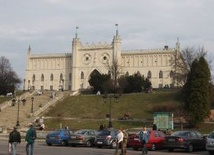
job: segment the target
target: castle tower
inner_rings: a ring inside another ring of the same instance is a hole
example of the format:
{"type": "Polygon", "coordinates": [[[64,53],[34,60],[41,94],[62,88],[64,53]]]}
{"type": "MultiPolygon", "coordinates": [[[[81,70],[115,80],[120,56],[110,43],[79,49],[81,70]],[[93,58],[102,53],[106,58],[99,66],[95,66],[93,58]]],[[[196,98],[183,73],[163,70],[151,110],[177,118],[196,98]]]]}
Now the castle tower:
{"type": "Polygon", "coordinates": [[[71,88],[72,91],[76,91],[80,88],[79,83],[79,81],[77,81],[81,78],[78,75],[78,69],[79,59],[80,59],[78,55],[78,51],[80,47],[81,43],[79,38],[78,37],[77,33],[78,27],[76,27],[76,31],[75,38],[73,38],[72,45],[72,66],[71,71],[72,75],[71,88]]]}
{"type": "Polygon", "coordinates": [[[121,65],[121,41],[118,30],[118,24],[114,25],[116,26],[116,34],[113,39],[112,46],[113,44],[113,51],[112,58],[112,62],[117,61],[118,65],[121,65]]]}

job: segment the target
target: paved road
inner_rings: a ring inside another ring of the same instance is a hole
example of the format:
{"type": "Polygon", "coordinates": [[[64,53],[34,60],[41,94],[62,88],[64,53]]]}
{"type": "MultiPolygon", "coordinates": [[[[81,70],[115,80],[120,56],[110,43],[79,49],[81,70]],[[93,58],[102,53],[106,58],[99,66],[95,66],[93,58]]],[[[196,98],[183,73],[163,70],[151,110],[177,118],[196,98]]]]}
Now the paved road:
{"type": "MultiPolygon", "coordinates": [[[[96,148],[76,147],[72,147],[52,146],[48,146],[43,142],[36,142],[35,147],[35,151],[34,155],[77,155],[113,155],[114,153],[114,149],[104,148],[96,148]]],[[[181,150],[171,153],[165,150],[160,150],[162,151],[151,151],[150,150],[149,155],[175,155],[173,154],[180,155],[208,155],[207,151],[200,151],[192,153],[187,153],[181,150]]],[[[8,151],[7,142],[6,140],[0,140],[0,155],[8,155],[8,151]]],[[[17,151],[17,155],[25,155],[25,144],[24,142],[19,145],[18,146],[17,151]]],[[[141,155],[141,151],[134,151],[130,149],[127,154],[128,155],[141,155]]]]}

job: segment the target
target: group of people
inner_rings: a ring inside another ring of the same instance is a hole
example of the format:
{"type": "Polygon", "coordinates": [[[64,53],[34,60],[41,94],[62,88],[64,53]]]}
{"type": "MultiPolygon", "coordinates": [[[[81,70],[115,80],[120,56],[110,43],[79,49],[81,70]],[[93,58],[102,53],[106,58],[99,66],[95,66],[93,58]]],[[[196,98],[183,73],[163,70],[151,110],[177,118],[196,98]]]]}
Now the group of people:
{"type": "Polygon", "coordinates": [[[117,136],[117,143],[115,153],[115,155],[118,155],[119,151],[120,146],[121,147],[121,151],[120,155],[126,155],[127,151],[127,147],[128,133],[123,128],[119,130],[117,136]]]}
{"type": "MultiPolygon", "coordinates": [[[[117,147],[116,145],[115,155],[118,155],[119,151],[120,146],[121,147],[121,151],[120,155],[126,155],[127,151],[127,147],[128,133],[127,134],[126,130],[122,129],[120,129],[117,135],[117,147]]],[[[149,140],[149,136],[150,136],[148,131],[147,130],[145,125],[140,132],[139,135],[140,142],[142,143],[142,155],[144,155],[148,153],[148,151],[146,147],[146,142],[147,144],[149,140]]]]}
{"type": "MultiPolygon", "coordinates": [[[[119,148],[121,148],[121,152],[120,155],[126,155],[127,151],[127,148],[128,134],[124,128],[120,129],[117,135],[117,143],[115,153],[115,155],[118,155],[119,153],[119,148]]],[[[36,131],[33,126],[33,124],[29,124],[29,128],[27,132],[26,133],[25,139],[26,145],[26,155],[33,155],[34,151],[34,144],[35,140],[37,137],[36,131]]],[[[17,144],[20,144],[21,142],[21,135],[19,131],[18,132],[17,127],[14,127],[13,131],[10,132],[9,137],[9,152],[13,153],[12,154],[12,155],[16,155],[16,150],[17,144]]],[[[147,141],[148,143],[149,137],[149,133],[146,128],[145,125],[140,132],[139,135],[140,142],[142,143],[142,154],[144,155],[148,153],[146,146],[147,141]]]]}
{"type": "MultiPolygon", "coordinates": [[[[33,124],[29,124],[29,128],[27,132],[26,133],[25,139],[26,145],[26,149],[25,147],[26,153],[26,155],[33,155],[34,151],[34,144],[35,140],[37,137],[36,131],[33,126],[33,124]]],[[[19,131],[18,132],[17,127],[14,127],[13,131],[10,132],[9,137],[9,152],[13,153],[12,154],[12,155],[16,155],[16,150],[17,144],[20,144],[21,142],[21,135],[19,131]]]]}

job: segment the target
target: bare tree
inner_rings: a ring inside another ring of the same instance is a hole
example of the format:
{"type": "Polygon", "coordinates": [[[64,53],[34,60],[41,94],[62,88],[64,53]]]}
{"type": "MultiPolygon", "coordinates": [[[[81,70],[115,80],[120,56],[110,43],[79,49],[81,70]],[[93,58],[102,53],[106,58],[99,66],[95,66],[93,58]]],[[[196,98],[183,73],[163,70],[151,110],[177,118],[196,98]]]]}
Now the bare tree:
{"type": "Polygon", "coordinates": [[[0,93],[1,95],[5,95],[6,93],[10,91],[10,92],[14,92],[15,89],[18,88],[19,84],[21,83],[21,81],[18,77],[16,73],[12,70],[12,68],[8,59],[4,57],[1,57],[0,60],[0,93]]]}
{"type": "MultiPolygon", "coordinates": [[[[177,88],[179,86],[183,86],[186,82],[188,73],[189,73],[192,63],[195,60],[193,59],[197,59],[203,56],[206,57],[207,53],[207,52],[203,47],[199,47],[197,50],[195,47],[186,47],[181,53],[177,52],[175,54],[174,59],[171,60],[171,63],[173,67],[174,71],[174,80],[177,84],[177,88]]],[[[208,60],[208,64],[210,65],[212,61],[212,59],[206,58],[210,60],[208,60]]]]}
{"type": "Polygon", "coordinates": [[[119,88],[120,90],[120,86],[118,80],[120,76],[122,73],[122,66],[120,65],[119,64],[117,59],[113,59],[112,64],[107,63],[107,69],[110,75],[111,75],[111,79],[112,83],[111,81],[112,88],[114,92],[118,91],[119,88]]]}

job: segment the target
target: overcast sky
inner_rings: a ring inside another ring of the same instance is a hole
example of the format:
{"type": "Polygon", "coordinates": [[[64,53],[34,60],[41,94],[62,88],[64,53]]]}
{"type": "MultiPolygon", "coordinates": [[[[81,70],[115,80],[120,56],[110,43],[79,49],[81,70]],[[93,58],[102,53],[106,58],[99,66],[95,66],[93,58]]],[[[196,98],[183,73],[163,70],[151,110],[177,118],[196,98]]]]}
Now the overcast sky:
{"type": "Polygon", "coordinates": [[[203,47],[207,50],[209,58],[214,58],[214,0],[0,0],[0,55],[8,58],[12,66],[13,70],[17,73],[20,78],[24,79],[26,64],[26,56],[29,45],[30,45],[33,53],[49,54],[50,53],[71,53],[71,42],[75,34],[76,28],[78,25],[78,36],[83,44],[90,43],[106,42],[111,43],[116,29],[115,24],[118,24],[119,33],[122,40],[122,50],[139,49],[148,49],[163,48],[165,44],[170,47],[174,47],[178,36],[181,45],[181,49],[188,47],[203,47]]]}

